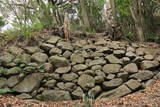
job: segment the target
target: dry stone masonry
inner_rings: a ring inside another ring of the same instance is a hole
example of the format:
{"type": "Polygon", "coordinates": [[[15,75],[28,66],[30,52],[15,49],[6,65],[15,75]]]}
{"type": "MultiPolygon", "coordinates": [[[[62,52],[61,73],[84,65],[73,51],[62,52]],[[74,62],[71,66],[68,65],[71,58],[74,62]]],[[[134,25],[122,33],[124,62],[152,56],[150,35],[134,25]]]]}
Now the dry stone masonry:
{"type": "Polygon", "coordinates": [[[0,52],[0,89],[4,89],[11,90],[10,93],[20,98],[25,99],[36,99],[46,101],[54,101],[82,99],[84,94],[88,96],[94,96],[94,98],[115,98],[122,97],[126,95],[137,91],[149,86],[154,83],[158,79],[160,79],[160,53],[155,55],[148,52],[146,46],[142,44],[134,43],[130,44],[125,42],[110,41],[104,37],[103,38],[75,39],[70,42],[67,42],[61,38],[56,36],[50,36],[50,38],[39,41],[39,45],[35,46],[30,46],[30,45],[22,47],[20,46],[12,46],[7,48],[7,52],[0,52]]]}

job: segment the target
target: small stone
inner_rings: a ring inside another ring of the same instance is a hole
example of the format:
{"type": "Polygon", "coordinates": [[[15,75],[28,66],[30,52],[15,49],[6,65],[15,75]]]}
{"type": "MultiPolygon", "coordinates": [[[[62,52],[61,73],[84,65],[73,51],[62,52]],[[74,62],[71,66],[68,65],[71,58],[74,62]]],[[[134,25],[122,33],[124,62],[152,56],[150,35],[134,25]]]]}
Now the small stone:
{"type": "Polygon", "coordinates": [[[99,59],[91,61],[90,61],[88,65],[91,67],[91,66],[98,65],[102,65],[106,64],[106,60],[99,58],[99,59]]]}
{"type": "Polygon", "coordinates": [[[156,81],[155,79],[151,79],[149,80],[145,83],[145,87],[148,87],[153,85],[156,81]]]}
{"type": "Polygon", "coordinates": [[[66,66],[68,67],[60,67],[55,70],[56,73],[63,74],[67,73],[71,70],[71,66],[66,66]]]}
{"type": "Polygon", "coordinates": [[[16,76],[12,76],[7,80],[6,85],[10,87],[12,87],[19,83],[20,82],[17,75],[16,76]]]}
{"type": "Polygon", "coordinates": [[[100,76],[105,77],[106,76],[104,72],[100,70],[96,70],[95,72],[97,76],[100,76]]]}
{"type": "Polygon", "coordinates": [[[62,75],[62,79],[65,81],[72,81],[76,79],[77,77],[78,79],[78,75],[75,73],[70,73],[68,74],[64,74],[62,75]]]}
{"type": "Polygon", "coordinates": [[[97,70],[102,70],[102,66],[100,65],[95,65],[90,68],[94,71],[97,70]]]}
{"type": "Polygon", "coordinates": [[[52,44],[56,44],[60,38],[61,37],[55,36],[51,36],[49,40],[46,42],[52,44]]]}
{"type": "Polygon", "coordinates": [[[53,48],[55,47],[55,46],[51,44],[43,43],[41,46],[42,49],[48,52],[53,48]]]}
{"type": "Polygon", "coordinates": [[[82,57],[87,58],[89,58],[90,55],[85,51],[82,51],[82,57]]]}
{"type": "Polygon", "coordinates": [[[100,86],[95,86],[95,87],[91,89],[88,91],[88,95],[91,97],[94,97],[95,98],[102,90],[100,86]]]}
{"type": "Polygon", "coordinates": [[[0,88],[4,88],[5,84],[7,80],[6,78],[0,77],[0,88]]]}
{"type": "Polygon", "coordinates": [[[56,90],[44,90],[42,94],[37,96],[37,99],[44,101],[63,101],[72,100],[72,99],[69,92],[68,91],[56,90]]]}
{"type": "Polygon", "coordinates": [[[84,73],[92,76],[95,76],[96,74],[94,71],[90,70],[85,70],[84,73]]]}
{"type": "Polygon", "coordinates": [[[39,63],[43,63],[47,61],[48,57],[46,54],[38,52],[39,53],[35,53],[31,56],[31,60],[39,63]]]}
{"type": "Polygon", "coordinates": [[[6,54],[2,56],[0,56],[0,64],[1,62],[4,66],[5,65],[12,62],[15,57],[15,56],[9,53],[6,54]]]}
{"type": "Polygon", "coordinates": [[[143,56],[144,55],[144,51],[140,49],[137,49],[136,51],[136,55],[139,56],[143,56]]]}
{"type": "Polygon", "coordinates": [[[151,55],[145,55],[144,58],[146,60],[153,60],[155,58],[151,55]]]}
{"type": "Polygon", "coordinates": [[[67,50],[67,52],[66,50],[63,54],[64,57],[68,59],[68,57],[69,59],[72,54],[72,52],[71,52],[67,50]]]}
{"type": "Polygon", "coordinates": [[[48,81],[43,85],[46,87],[54,89],[52,88],[54,88],[56,84],[56,80],[53,79],[48,81]]]}
{"type": "Polygon", "coordinates": [[[107,47],[103,47],[97,52],[107,53],[111,53],[113,51],[109,48],[107,47]]]}
{"type": "Polygon", "coordinates": [[[88,68],[88,66],[84,64],[77,64],[79,65],[74,65],[73,67],[73,71],[82,71],[88,68]]]}
{"type": "Polygon", "coordinates": [[[160,64],[158,61],[150,61],[144,60],[146,61],[142,61],[141,66],[142,69],[145,70],[155,70],[160,64]]]}
{"type": "Polygon", "coordinates": [[[130,81],[129,79],[129,81],[125,83],[132,91],[134,91],[141,87],[141,83],[139,81],[131,79],[130,81]]]}
{"type": "Polygon", "coordinates": [[[126,72],[127,72],[131,74],[134,73],[138,72],[138,68],[136,64],[135,63],[131,63],[127,65],[123,68],[126,72]]]}
{"type": "Polygon", "coordinates": [[[102,70],[107,74],[112,73],[119,73],[121,68],[121,65],[117,64],[107,64],[105,65],[104,65],[102,70]]]}
{"type": "Polygon", "coordinates": [[[126,53],[125,56],[130,58],[133,59],[137,56],[132,52],[130,51],[126,53]]]}
{"type": "Polygon", "coordinates": [[[65,90],[66,90],[70,92],[72,92],[77,88],[76,84],[75,84],[71,82],[67,82],[67,84],[66,82],[64,86],[65,90]]]}
{"type": "Polygon", "coordinates": [[[50,56],[51,55],[60,55],[62,52],[62,50],[58,48],[55,47],[53,48],[49,51],[50,56]]]}
{"type": "Polygon", "coordinates": [[[121,85],[122,85],[123,82],[121,78],[114,78],[116,79],[111,79],[113,80],[103,82],[104,89],[106,90],[115,88],[121,85]]]}
{"type": "Polygon", "coordinates": [[[71,51],[73,50],[72,44],[68,42],[58,42],[57,47],[62,49],[64,51],[68,50],[71,51]]]}
{"type": "Polygon", "coordinates": [[[114,64],[122,64],[122,61],[114,56],[115,55],[109,55],[104,58],[107,59],[109,63],[114,64]]]}
{"type": "Polygon", "coordinates": [[[85,90],[87,90],[95,86],[95,80],[92,76],[84,74],[83,74],[79,77],[78,82],[78,84],[85,90]]]}
{"type": "Polygon", "coordinates": [[[123,57],[122,59],[124,64],[126,64],[130,62],[130,58],[128,57],[123,57]]]}
{"type": "Polygon", "coordinates": [[[79,64],[85,63],[84,62],[85,60],[83,59],[85,58],[78,54],[72,54],[70,58],[72,63],[79,64]]]}
{"type": "Polygon", "coordinates": [[[60,89],[64,90],[65,89],[65,85],[64,82],[59,82],[58,84],[57,82],[57,87],[60,89]]]}
{"type": "Polygon", "coordinates": [[[128,51],[135,52],[135,48],[131,47],[127,47],[127,53],[128,51]]]}
{"type": "Polygon", "coordinates": [[[95,82],[96,84],[100,84],[100,83],[104,82],[104,77],[102,76],[95,76],[95,82]]]}
{"type": "Polygon", "coordinates": [[[65,67],[70,65],[68,60],[66,58],[57,56],[52,56],[49,58],[52,65],[58,68],[59,67],[65,67]]]}
{"type": "Polygon", "coordinates": [[[24,93],[21,94],[16,96],[17,97],[21,99],[31,99],[33,97],[31,95],[24,93]]]}
{"type": "Polygon", "coordinates": [[[146,70],[145,71],[139,72],[134,74],[130,76],[130,78],[137,79],[141,80],[142,81],[148,80],[152,78],[154,76],[153,72],[146,70]]]}
{"type": "Polygon", "coordinates": [[[127,72],[121,72],[123,73],[119,73],[118,72],[117,77],[122,79],[124,83],[125,82],[127,81],[129,76],[127,72]]]}
{"type": "Polygon", "coordinates": [[[18,73],[22,72],[22,69],[19,67],[15,67],[11,68],[5,71],[7,72],[4,72],[4,75],[8,76],[13,75],[20,74],[18,73]]]}
{"type": "Polygon", "coordinates": [[[115,78],[116,75],[114,74],[108,74],[106,78],[107,80],[111,80],[115,78]]]}
{"type": "Polygon", "coordinates": [[[119,86],[119,87],[115,89],[110,91],[104,92],[100,95],[99,96],[98,98],[105,98],[110,99],[119,98],[124,96],[132,92],[126,85],[121,85],[123,86],[119,86]]]}
{"type": "Polygon", "coordinates": [[[113,53],[116,57],[121,58],[125,55],[125,51],[123,50],[114,50],[113,53]]]}
{"type": "Polygon", "coordinates": [[[78,88],[71,93],[74,98],[77,99],[82,99],[84,94],[83,90],[79,87],[76,87],[78,88]]]}
{"type": "Polygon", "coordinates": [[[32,54],[42,52],[44,51],[42,50],[37,46],[28,46],[23,49],[25,50],[27,54],[32,54]]]}

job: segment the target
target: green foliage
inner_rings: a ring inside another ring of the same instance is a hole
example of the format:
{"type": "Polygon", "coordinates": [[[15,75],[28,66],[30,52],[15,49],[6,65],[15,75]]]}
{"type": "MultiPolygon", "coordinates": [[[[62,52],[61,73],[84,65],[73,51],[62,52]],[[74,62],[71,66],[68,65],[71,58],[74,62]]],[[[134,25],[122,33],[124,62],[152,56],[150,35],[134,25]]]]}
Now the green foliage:
{"type": "Polygon", "coordinates": [[[4,26],[5,24],[5,23],[2,17],[0,17],[0,27],[4,26]]]}
{"type": "Polygon", "coordinates": [[[17,37],[22,34],[26,36],[25,38],[28,39],[32,38],[31,37],[36,35],[40,30],[41,28],[42,30],[43,26],[41,23],[42,22],[36,21],[31,25],[23,26],[18,25],[18,24],[13,27],[15,28],[6,31],[3,33],[7,36],[5,36],[5,40],[10,40],[17,37]]]}
{"type": "Polygon", "coordinates": [[[44,69],[44,64],[41,65],[37,68],[39,72],[45,72],[44,69]]]}
{"type": "Polygon", "coordinates": [[[2,74],[6,72],[8,70],[2,67],[0,67],[0,74],[2,74]]]}
{"type": "Polygon", "coordinates": [[[0,94],[4,94],[14,92],[13,90],[6,88],[2,89],[0,89],[0,94]]]}

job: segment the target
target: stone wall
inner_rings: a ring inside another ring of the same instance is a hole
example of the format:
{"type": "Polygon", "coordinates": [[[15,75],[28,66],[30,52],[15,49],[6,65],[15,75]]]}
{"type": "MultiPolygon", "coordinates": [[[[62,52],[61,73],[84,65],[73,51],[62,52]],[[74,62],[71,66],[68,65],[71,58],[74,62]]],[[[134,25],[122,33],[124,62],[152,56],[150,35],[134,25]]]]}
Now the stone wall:
{"type": "Polygon", "coordinates": [[[0,89],[8,89],[12,90],[11,94],[15,95],[20,98],[25,99],[29,99],[34,98],[39,100],[48,101],[48,100],[55,101],[81,99],[84,94],[90,96],[94,96],[94,98],[116,98],[121,97],[144,88],[151,85],[158,79],[160,79],[160,55],[157,54],[153,55],[146,50],[148,50],[146,45],[133,43],[131,44],[124,42],[110,41],[104,38],[75,39],[70,43],[65,41],[59,37],[51,36],[50,38],[41,40],[37,46],[12,46],[8,47],[6,51],[0,53],[0,89]]]}

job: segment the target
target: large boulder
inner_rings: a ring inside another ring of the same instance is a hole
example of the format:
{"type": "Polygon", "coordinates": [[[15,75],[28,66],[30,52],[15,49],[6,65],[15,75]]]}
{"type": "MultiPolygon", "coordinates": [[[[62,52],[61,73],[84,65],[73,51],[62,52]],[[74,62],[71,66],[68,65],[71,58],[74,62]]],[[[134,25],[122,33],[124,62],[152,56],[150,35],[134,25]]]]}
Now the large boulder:
{"type": "Polygon", "coordinates": [[[122,97],[132,92],[131,91],[126,85],[125,85],[123,85],[113,90],[107,92],[103,92],[98,98],[106,98],[110,99],[122,97]]]}
{"type": "Polygon", "coordinates": [[[50,63],[51,61],[52,65],[58,68],[59,67],[65,67],[69,65],[69,62],[66,58],[58,56],[51,56],[50,59],[50,63]]]}
{"type": "Polygon", "coordinates": [[[122,61],[113,55],[109,55],[105,57],[108,61],[109,63],[114,64],[122,64],[122,61]]]}
{"type": "Polygon", "coordinates": [[[44,101],[61,101],[72,100],[72,99],[69,92],[68,91],[54,90],[44,90],[42,94],[37,96],[37,99],[44,101]]]}
{"type": "Polygon", "coordinates": [[[104,65],[102,70],[107,74],[110,73],[119,73],[121,68],[121,65],[117,64],[107,64],[105,65],[104,65]]]}
{"type": "Polygon", "coordinates": [[[103,82],[104,89],[106,90],[115,88],[121,85],[122,85],[123,81],[121,78],[114,78],[116,79],[111,79],[113,80],[103,82]]]}
{"type": "Polygon", "coordinates": [[[13,87],[14,91],[23,93],[24,92],[31,92],[39,88],[39,87],[41,80],[42,82],[43,76],[42,74],[34,73],[32,74],[31,74],[25,77],[20,83],[13,87]]]}
{"type": "Polygon", "coordinates": [[[152,71],[144,70],[146,71],[139,72],[134,74],[130,76],[130,78],[137,79],[139,79],[143,81],[150,79],[154,76],[154,73],[152,71]]]}
{"type": "Polygon", "coordinates": [[[39,53],[35,53],[31,56],[31,60],[39,63],[45,63],[47,61],[48,57],[45,53],[43,53],[37,52],[39,53]]]}
{"type": "Polygon", "coordinates": [[[142,69],[145,70],[154,70],[160,65],[158,61],[152,61],[144,60],[146,61],[142,61],[141,66],[142,69]]]}
{"type": "Polygon", "coordinates": [[[79,77],[78,82],[78,84],[85,90],[87,90],[95,86],[95,80],[92,76],[84,74],[83,74],[79,77]]]}
{"type": "Polygon", "coordinates": [[[138,72],[138,68],[136,64],[135,63],[131,63],[127,65],[123,68],[126,72],[127,72],[131,74],[131,73],[135,73],[138,72]]]}

